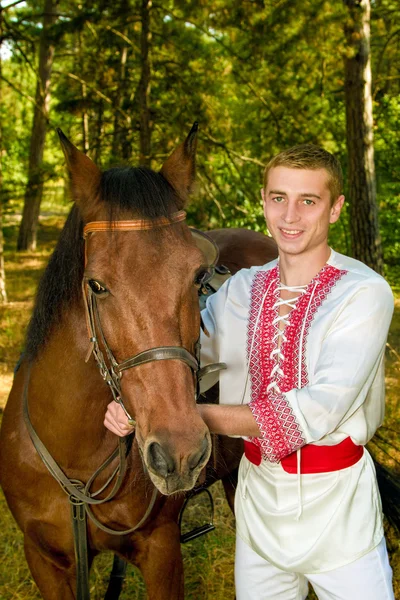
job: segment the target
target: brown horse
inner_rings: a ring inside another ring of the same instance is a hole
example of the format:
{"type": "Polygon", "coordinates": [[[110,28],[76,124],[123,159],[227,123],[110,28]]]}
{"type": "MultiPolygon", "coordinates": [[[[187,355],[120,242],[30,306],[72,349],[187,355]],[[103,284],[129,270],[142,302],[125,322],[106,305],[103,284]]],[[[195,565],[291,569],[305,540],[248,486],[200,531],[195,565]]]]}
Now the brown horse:
{"type": "MultiPolygon", "coordinates": [[[[107,405],[113,397],[122,398],[126,409],[136,422],[136,436],[132,448],[126,446],[128,468],[117,495],[110,501],[92,508],[94,515],[103,525],[120,531],[140,525],[132,534],[112,535],[89,520],[87,525],[89,566],[95,555],[108,548],[141,569],[150,599],[169,600],[183,598],[183,575],[178,517],[187,490],[192,489],[211,453],[210,435],[196,408],[195,393],[196,347],[200,326],[197,291],[207,275],[208,263],[194,241],[181,213],[193,182],[196,136],[194,127],[183,145],[176,149],[159,173],[143,168],[119,168],[101,172],[61,134],[61,141],[69,169],[75,202],[42,280],[27,335],[25,354],[16,376],[4,414],[0,444],[1,481],[10,509],[24,535],[25,558],[42,595],[47,600],[75,600],[77,575],[68,496],[49,471],[30,440],[23,405],[29,406],[30,422],[49,453],[68,478],[85,483],[114,450],[117,438],[104,427],[103,420],[107,405]],[[170,349],[162,360],[154,360],[154,354],[131,369],[133,359],[123,360],[151,349],[170,349]],[[108,370],[101,379],[94,355],[104,359],[108,370]],[[86,247],[82,235],[86,225],[86,247]]],[[[210,479],[223,478],[226,484],[240,457],[236,440],[227,440],[219,445],[222,466],[210,479]]],[[[117,458],[113,458],[99,474],[94,485],[100,496],[108,495],[112,473],[116,471],[117,458]]],[[[272,242],[265,242],[259,261],[259,265],[277,254],[272,242]]],[[[235,252],[223,247],[222,261],[228,263],[235,252]]],[[[237,264],[247,264],[242,254],[247,242],[237,249],[242,255],[237,264]]]]}

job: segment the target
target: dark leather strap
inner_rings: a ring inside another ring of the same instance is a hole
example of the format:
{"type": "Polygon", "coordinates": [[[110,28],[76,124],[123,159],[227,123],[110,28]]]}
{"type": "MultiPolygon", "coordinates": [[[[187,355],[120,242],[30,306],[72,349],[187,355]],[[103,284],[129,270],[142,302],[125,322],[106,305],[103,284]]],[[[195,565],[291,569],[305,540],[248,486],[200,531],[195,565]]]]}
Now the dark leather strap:
{"type": "Polygon", "coordinates": [[[127,369],[141,365],[152,361],[176,359],[186,363],[195,373],[198,369],[198,363],[195,357],[183,347],[166,346],[162,347],[158,347],[144,351],[130,358],[123,361],[117,365],[116,370],[119,373],[127,369]]]}
{"type": "Polygon", "coordinates": [[[205,376],[218,371],[227,369],[227,367],[226,363],[215,363],[208,365],[205,366],[198,370],[197,377],[200,380],[205,376]]]}
{"type": "MultiPolygon", "coordinates": [[[[30,364],[24,389],[23,398],[23,415],[25,423],[34,446],[46,467],[62,488],[64,492],[82,502],[92,504],[101,504],[110,500],[116,495],[120,488],[126,472],[126,462],[124,438],[119,438],[119,442],[118,447],[97,470],[90,480],[90,484],[95,478],[95,477],[119,455],[119,465],[117,478],[113,488],[106,498],[100,499],[96,499],[89,494],[86,485],[83,492],[68,478],[48,451],[36,432],[30,420],[27,395],[30,377],[31,366],[30,364]]],[[[108,484],[112,482],[108,481],[108,484]]]]}
{"type": "Polygon", "coordinates": [[[152,495],[149,502],[147,509],[145,513],[138,523],[130,529],[122,530],[115,530],[108,527],[101,523],[95,516],[91,508],[88,504],[85,504],[85,510],[88,516],[94,523],[97,527],[106,533],[116,536],[123,536],[132,533],[137,530],[146,522],[150,515],[155,504],[158,494],[157,488],[153,487],[152,495]]]}
{"type": "Polygon", "coordinates": [[[90,600],[89,575],[88,546],[87,548],[87,531],[86,514],[83,502],[73,501],[71,496],[70,501],[72,525],[73,531],[77,581],[76,586],[77,596],[78,600],[90,600]]]}
{"type": "MultiPolygon", "coordinates": [[[[24,420],[33,444],[35,448],[48,470],[60,485],[63,490],[72,499],[75,504],[79,502],[83,503],[89,516],[92,517],[92,513],[87,510],[87,505],[100,505],[113,499],[121,487],[126,471],[127,463],[126,459],[127,449],[131,447],[130,438],[119,438],[119,442],[118,447],[95,472],[88,481],[86,485],[74,479],[69,479],[62,470],[43,444],[30,421],[27,395],[28,391],[31,369],[31,365],[29,365],[23,396],[23,414],[24,420]],[[90,488],[96,478],[119,454],[119,465],[113,472],[111,476],[103,486],[96,493],[90,494],[90,488]],[[104,498],[95,498],[109,486],[115,476],[118,476],[110,493],[104,498]]],[[[148,517],[154,505],[157,495],[157,490],[154,488],[150,504],[144,516],[135,527],[125,531],[115,531],[105,527],[94,517],[93,522],[108,533],[113,533],[116,535],[121,535],[132,532],[140,527],[148,517]]]]}
{"type": "Polygon", "coordinates": [[[117,555],[114,555],[113,564],[112,570],[110,578],[109,583],[104,600],[115,600],[119,598],[121,593],[122,587],[123,582],[126,574],[127,566],[127,562],[122,558],[117,555]]]}

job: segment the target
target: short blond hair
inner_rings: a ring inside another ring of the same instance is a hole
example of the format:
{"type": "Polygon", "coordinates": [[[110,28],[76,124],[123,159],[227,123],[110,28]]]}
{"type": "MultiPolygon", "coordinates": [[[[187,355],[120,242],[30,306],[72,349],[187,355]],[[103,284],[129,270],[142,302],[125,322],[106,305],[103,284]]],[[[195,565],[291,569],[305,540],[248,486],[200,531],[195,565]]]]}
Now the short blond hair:
{"type": "Polygon", "coordinates": [[[268,181],[268,176],[271,169],[280,166],[296,169],[305,169],[310,170],[325,169],[328,174],[328,186],[331,196],[332,205],[342,193],[343,187],[343,175],[341,166],[338,160],[332,154],[320,147],[312,144],[301,144],[288,149],[281,152],[271,159],[266,166],[264,173],[264,189],[266,189],[268,181]]]}

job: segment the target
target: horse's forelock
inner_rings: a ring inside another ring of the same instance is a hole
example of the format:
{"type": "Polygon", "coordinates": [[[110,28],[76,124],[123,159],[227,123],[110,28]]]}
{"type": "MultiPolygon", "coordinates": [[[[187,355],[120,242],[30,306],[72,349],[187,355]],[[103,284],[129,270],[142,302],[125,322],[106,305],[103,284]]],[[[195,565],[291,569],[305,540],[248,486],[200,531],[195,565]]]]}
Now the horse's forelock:
{"type": "Polygon", "coordinates": [[[130,214],[132,218],[155,219],[159,217],[166,217],[176,210],[177,198],[173,188],[161,173],[155,172],[145,167],[114,167],[103,172],[101,177],[99,195],[100,201],[106,205],[110,221],[117,220],[122,212],[125,215],[130,214]]]}

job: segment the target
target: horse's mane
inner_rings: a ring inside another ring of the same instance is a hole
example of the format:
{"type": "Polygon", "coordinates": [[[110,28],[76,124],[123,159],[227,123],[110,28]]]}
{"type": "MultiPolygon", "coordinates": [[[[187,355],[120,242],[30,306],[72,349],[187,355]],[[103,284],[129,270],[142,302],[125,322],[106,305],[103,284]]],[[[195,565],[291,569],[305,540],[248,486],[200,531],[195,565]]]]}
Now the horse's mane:
{"type": "MultiPolygon", "coordinates": [[[[30,361],[36,357],[40,348],[45,344],[55,323],[59,321],[64,310],[79,299],[84,268],[83,222],[78,206],[74,204],[63,228],[56,246],[39,284],[32,316],[28,327],[24,354],[30,361]]],[[[163,175],[144,167],[116,167],[103,172],[100,181],[99,198],[106,206],[110,221],[117,220],[119,213],[130,211],[133,218],[155,219],[162,216],[167,216],[176,209],[177,198],[173,189],[163,175]]]]}

